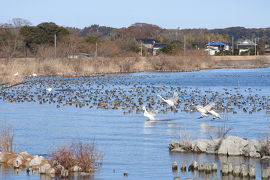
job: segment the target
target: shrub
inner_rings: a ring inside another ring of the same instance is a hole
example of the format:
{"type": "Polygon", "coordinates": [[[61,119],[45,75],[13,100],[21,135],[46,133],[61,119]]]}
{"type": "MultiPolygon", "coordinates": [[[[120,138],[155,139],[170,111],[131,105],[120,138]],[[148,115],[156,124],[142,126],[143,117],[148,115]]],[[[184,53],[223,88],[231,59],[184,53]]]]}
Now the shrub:
{"type": "Polygon", "coordinates": [[[72,167],[77,165],[77,166],[81,167],[83,172],[92,172],[97,168],[98,168],[101,163],[103,157],[102,153],[98,152],[94,143],[90,144],[78,142],[74,143],[74,142],[61,147],[60,147],[52,152],[51,153],[51,160],[52,162],[56,162],[61,165],[66,169],[71,169],[72,167]]]}

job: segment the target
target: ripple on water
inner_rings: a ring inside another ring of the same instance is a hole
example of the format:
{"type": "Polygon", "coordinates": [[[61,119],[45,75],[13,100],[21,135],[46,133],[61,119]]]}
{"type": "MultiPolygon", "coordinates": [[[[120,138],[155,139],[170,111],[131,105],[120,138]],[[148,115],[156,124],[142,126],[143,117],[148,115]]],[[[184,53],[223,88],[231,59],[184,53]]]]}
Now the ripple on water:
{"type": "MultiPolygon", "coordinates": [[[[195,72],[173,73],[154,73],[150,72],[119,75],[107,75],[99,77],[69,78],[53,77],[36,79],[28,79],[26,84],[16,86],[9,89],[1,89],[0,96],[0,110],[1,114],[0,121],[7,121],[13,125],[16,133],[15,143],[18,151],[27,151],[33,154],[46,154],[57,146],[72,141],[78,140],[86,142],[95,142],[100,150],[104,152],[104,163],[102,169],[94,175],[94,180],[113,179],[123,179],[123,172],[129,172],[128,179],[171,179],[175,176],[205,178],[198,174],[176,172],[174,175],[171,170],[171,163],[175,161],[188,164],[195,160],[201,162],[216,162],[220,163],[225,161],[250,163],[256,165],[258,170],[261,166],[258,160],[254,159],[235,158],[228,159],[208,155],[169,153],[168,144],[173,140],[180,138],[180,134],[187,133],[191,139],[208,138],[215,135],[217,128],[225,123],[227,127],[233,128],[229,134],[250,138],[261,139],[268,133],[269,115],[265,113],[269,108],[270,76],[270,68],[264,69],[253,69],[207,70],[195,72]],[[214,121],[210,118],[198,119],[200,113],[192,112],[191,103],[204,104],[215,100],[223,119],[214,121]],[[178,92],[180,97],[178,113],[174,113],[155,95],[160,94],[166,97],[172,96],[173,92],[178,92]],[[161,121],[151,122],[146,120],[141,111],[136,114],[136,109],[141,109],[142,105],[148,105],[155,109],[161,109],[157,117],[161,121]],[[254,107],[263,109],[251,114],[243,112],[243,107],[249,110],[254,107]],[[225,112],[226,107],[233,108],[237,113],[225,112]],[[238,99],[239,108],[233,104],[232,98],[238,99]],[[54,88],[51,93],[45,92],[48,87],[54,88]],[[112,110],[112,106],[117,106],[118,110],[112,110]],[[124,115],[123,111],[127,112],[132,109],[133,111],[124,115]],[[57,109],[56,105],[61,105],[57,109]]],[[[8,180],[15,179],[43,179],[39,176],[35,175],[26,176],[25,171],[17,173],[10,169],[1,169],[0,177],[8,180]]],[[[258,178],[261,171],[257,171],[258,178]]],[[[219,172],[216,177],[220,176],[219,172]]]]}

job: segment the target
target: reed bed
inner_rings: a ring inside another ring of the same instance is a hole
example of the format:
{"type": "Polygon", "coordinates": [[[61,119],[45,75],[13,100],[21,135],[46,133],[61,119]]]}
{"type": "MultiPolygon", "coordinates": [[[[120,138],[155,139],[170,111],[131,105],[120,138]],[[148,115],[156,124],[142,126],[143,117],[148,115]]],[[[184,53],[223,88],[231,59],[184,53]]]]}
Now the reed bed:
{"type": "Polygon", "coordinates": [[[147,71],[187,71],[211,68],[216,62],[208,56],[201,53],[195,53],[191,52],[184,56],[162,56],[136,57],[103,57],[79,59],[55,58],[16,58],[7,60],[3,59],[0,59],[0,84],[4,84],[7,86],[11,86],[23,82],[24,77],[31,77],[34,73],[38,76],[91,76],[96,74],[115,73],[125,73],[147,71]]]}

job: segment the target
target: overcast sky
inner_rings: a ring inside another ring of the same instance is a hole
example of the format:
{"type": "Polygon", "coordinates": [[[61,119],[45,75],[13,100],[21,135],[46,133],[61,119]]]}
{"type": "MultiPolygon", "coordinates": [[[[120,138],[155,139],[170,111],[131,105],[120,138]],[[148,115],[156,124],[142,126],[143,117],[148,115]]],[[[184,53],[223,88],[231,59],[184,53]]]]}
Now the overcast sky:
{"type": "Polygon", "coordinates": [[[163,28],[206,28],[210,29],[237,26],[242,26],[252,28],[270,27],[270,0],[226,0],[222,1],[216,0],[1,0],[0,23],[5,23],[14,18],[21,18],[29,20],[34,26],[42,22],[55,22],[57,25],[83,28],[92,24],[96,24],[114,27],[127,27],[136,22],[143,22],[158,25],[163,28]]]}

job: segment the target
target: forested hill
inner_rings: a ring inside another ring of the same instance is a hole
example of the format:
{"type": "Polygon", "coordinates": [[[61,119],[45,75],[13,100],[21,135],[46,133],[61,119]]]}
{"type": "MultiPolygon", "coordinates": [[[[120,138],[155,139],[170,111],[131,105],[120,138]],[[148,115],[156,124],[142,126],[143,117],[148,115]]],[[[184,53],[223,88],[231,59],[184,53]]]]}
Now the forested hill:
{"type": "Polygon", "coordinates": [[[228,27],[230,28],[218,29],[209,30],[210,33],[214,33],[218,34],[227,35],[234,38],[236,40],[242,38],[246,38],[251,39],[256,37],[257,38],[270,38],[270,27],[266,28],[254,28],[236,27],[228,27]]]}

